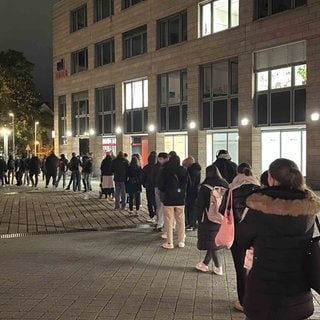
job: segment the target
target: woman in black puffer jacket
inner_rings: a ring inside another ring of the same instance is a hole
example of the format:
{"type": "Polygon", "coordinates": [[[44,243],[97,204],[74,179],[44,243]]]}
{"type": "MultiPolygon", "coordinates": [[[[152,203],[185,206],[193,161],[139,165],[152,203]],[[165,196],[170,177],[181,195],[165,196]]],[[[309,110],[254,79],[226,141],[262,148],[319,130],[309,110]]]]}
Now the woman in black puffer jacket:
{"type": "Polygon", "coordinates": [[[305,319],[312,315],[314,310],[311,292],[306,269],[306,264],[308,249],[313,232],[315,217],[320,210],[320,199],[312,192],[306,188],[303,177],[297,166],[293,161],[286,159],[278,159],[270,164],[268,179],[270,187],[256,191],[248,197],[246,203],[249,209],[245,219],[238,225],[239,240],[244,248],[254,247],[253,264],[247,278],[244,302],[244,311],[248,320],[300,320],[305,319]]]}

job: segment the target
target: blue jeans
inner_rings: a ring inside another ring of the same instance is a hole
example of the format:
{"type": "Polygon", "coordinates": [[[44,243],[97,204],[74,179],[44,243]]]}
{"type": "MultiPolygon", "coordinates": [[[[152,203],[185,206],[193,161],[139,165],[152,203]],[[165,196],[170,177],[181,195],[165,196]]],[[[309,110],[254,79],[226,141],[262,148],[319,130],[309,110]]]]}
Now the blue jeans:
{"type": "Polygon", "coordinates": [[[73,190],[74,191],[78,190],[77,189],[77,187],[79,192],[81,189],[81,178],[80,173],[77,169],[76,171],[72,171],[73,190]]]}
{"type": "Polygon", "coordinates": [[[116,209],[120,209],[120,201],[121,203],[121,209],[125,209],[126,205],[126,192],[125,183],[123,182],[119,182],[115,181],[115,207],[116,209]]]}

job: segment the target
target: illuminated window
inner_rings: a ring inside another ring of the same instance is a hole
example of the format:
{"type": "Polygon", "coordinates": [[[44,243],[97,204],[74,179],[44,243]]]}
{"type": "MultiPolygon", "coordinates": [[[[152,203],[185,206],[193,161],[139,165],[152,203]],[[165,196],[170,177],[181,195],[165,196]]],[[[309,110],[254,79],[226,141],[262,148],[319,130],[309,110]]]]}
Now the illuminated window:
{"type": "Polygon", "coordinates": [[[201,30],[201,37],[235,27],[239,25],[239,0],[215,0],[208,2],[200,3],[200,8],[201,24],[200,22],[201,30]]]}

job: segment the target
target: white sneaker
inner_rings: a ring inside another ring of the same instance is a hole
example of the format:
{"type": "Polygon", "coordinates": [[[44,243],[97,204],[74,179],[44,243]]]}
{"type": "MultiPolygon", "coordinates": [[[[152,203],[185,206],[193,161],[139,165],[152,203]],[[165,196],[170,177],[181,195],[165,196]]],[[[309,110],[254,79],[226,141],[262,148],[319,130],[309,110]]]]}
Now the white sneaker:
{"type": "Polygon", "coordinates": [[[167,249],[173,249],[174,247],[175,246],[171,243],[164,243],[160,246],[162,246],[162,248],[167,249]]]}
{"type": "Polygon", "coordinates": [[[213,271],[214,274],[222,276],[223,274],[223,272],[222,267],[215,267],[214,266],[213,271]]]}
{"type": "Polygon", "coordinates": [[[167,234],[165,231],[162,235],[161,233],[161,238],[166,239],[167,239],[167,234]]]}
{"type": "Polygon", "coordinates": [[[185,243],[183,242],[179,242],[178,245],[179,248],[184,248],[185,247],[185,243]]]}
{"type": "Polygon", "coordinates": [[[209,269],[209,267],[202,262],[199,262],[195,267],[196,269],[203,272],[207,272],[209,269]]]}

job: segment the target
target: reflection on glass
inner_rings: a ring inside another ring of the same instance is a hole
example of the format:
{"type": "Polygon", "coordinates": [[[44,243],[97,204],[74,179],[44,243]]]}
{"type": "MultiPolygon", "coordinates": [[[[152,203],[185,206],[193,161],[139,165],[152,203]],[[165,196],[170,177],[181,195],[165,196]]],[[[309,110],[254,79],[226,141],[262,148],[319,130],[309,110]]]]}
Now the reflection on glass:
{"type": "Polygon", "coordinates": [[[271,89],[285,88],[291,86],[291,67],[285,67],[287,68],[276,69],[271,71],[271,89]]]}
{"type": "Polygon", "coordinates": [[[262,132],[261,137],[261,144],[262,148],[261,152],[262,164],[262,172],[268,169],[271,162],[280,157],[280,132],[262,132]]]}
{"type": "Polygon", "coordinates": [[[205,36],[211,33],[211,3],[209,3],[207,4],[202,6],[202,36],[205,36]]]}
{"type": "Polygon", "coordinates": [[[295,86],[305,85],[307,80],[307,68],[306,64],[302,64],[304,65],[295,66],[295,86]]]}
{"type": "Polygon", "coordinates": [[[166,135],[164,139],[165,145],[165,152],[169,153],[169,152],[174,150],[180,158],[181,162],[187,157],[188,153],[188,140],[187,135],[166,135]]]}
{"type": "Polygon", "coordinates": [[[231,27],[234,27],[239,25],[239,0],[232,0],[231,5],[231,27]]]}
{"type": "Polygon", "coordinates": [[[268,90],[268,71],[257,72],[257,91],[261,91],[268,90]]]}
{"type": "Polygon", "coordinates": [[[213,28],[214,28],[213,33],[218,32],[224,30],[228,28],[228,1],[230,0],[218,0],[213,3],[213,21],[214,25],[213,28]]]}

